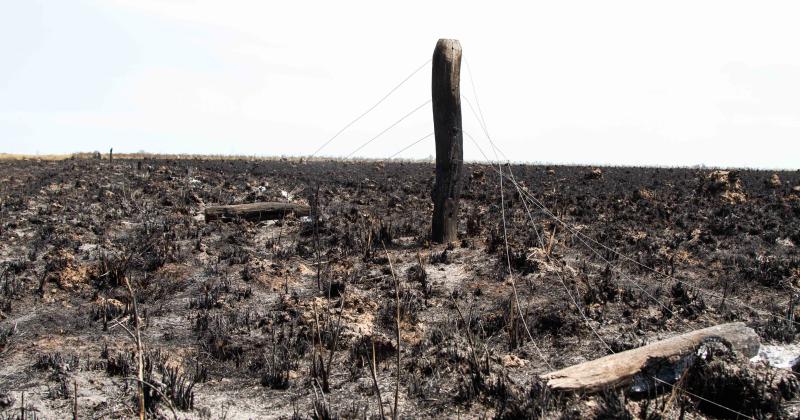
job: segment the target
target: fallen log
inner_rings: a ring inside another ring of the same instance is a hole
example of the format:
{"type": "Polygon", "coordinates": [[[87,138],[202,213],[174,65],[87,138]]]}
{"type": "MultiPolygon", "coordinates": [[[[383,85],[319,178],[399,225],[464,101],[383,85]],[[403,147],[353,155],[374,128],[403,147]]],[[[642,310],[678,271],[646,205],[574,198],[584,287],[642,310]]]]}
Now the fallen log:
{"type": "Polygon", "coordinates": [[[690,356],[698,346],[707,340],[721,340],[728,343],[735,352],[750,359],[758,353],[760,345],[758,336],[753,329],[746,327],[744,323],[738,322],[718,325],[690,332],[626,351],[621,352],[545,374],[542,377],[552,389],[562,391],[595,392],[606,388],[624,386],[633,383],[635,379],[644,379],[652,381],[651,376],[656,376],[656,372],[664,373],[664,365],[671,365],[671,376],[679,375],[685,369],[687,361],[686,357],[690,356]],[[656,362],[661,366],[653,370],[656,362]]]}
{"type": "Polygon", "coordinates": [[[308,216],[310,213],[310,207],[306,205],[292,203],[278,202],[261,202],[236,205],[232,205],[212,206],[206,207],[204,213],[206,221],[217,220],[229,221],[236,219],[242,219],[254,221],[280,219],[289,214],[293,214],[297,216],[308,216]]]}

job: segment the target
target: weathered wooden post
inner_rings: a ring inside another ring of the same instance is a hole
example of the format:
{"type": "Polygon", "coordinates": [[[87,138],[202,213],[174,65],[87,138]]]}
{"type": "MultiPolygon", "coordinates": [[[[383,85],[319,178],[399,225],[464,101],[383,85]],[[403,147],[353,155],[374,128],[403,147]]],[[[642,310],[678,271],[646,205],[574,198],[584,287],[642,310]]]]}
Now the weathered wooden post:
{"type": "Polygon", "coordinates": [[[460,69],[462,50],[458,40],[450,39],[440,39],[435,48],[432,61],[432,101],[436,150],[436,179],[432,197],[434,204],[432,223],[432,242],[445,243],[457,240],[457,227],[460,195],[462,186],[463,150],[462,117],[460,99],[460,69]]]}

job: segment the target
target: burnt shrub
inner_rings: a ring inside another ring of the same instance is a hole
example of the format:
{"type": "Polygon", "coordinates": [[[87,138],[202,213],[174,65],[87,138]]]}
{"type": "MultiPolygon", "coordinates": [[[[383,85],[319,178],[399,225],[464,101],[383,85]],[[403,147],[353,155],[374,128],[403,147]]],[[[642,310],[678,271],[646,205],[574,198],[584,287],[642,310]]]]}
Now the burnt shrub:
{"type": "Polygon", "coordinates": [[[613,275],[608,265],[596,280],[592,281],[588,277],[585,281],[588,290],[583,296],[584,304],[589,305],[596,303],[601,303],[613,302],[619,294],[619,287],[613,279],[613,275]]]}
{"type": "Polygon", "coordinates": [[[373,347],[376,366],[389,359],[396,354],[396,347],[394,342],[386,336],[376,334],[371,336],[364,335],[354,342],[350,348],[348,359],[350,365],[360,369],[365,367],[371,362],[373,355],[373,347]]]}
{"type": "MultiPolygon", "coordinates": [[[[424,301],[419,291],[405,289],[400,292],[399,311],[400,321],[415,324],[419,321],[418,315],[425,307],[424,301]]],[[[395,322],[397,315],[397,304],[393,298],[388,298],[384,300],[384,304],[379,308],[378,317],[382,326],[392,329],[395,329],[395,322]]]]}
{"type": "Polygon", "coordinates": [[[493,254],[499,252],[500,250],[504,250],[504,241],[502,233],[497,229],[491,229],[486,239],[486,249],[489,254],[493,254]]]}
{"type": "Polygon", "coordinates": [[[599,395],[599,399],[597,409],[593,417],[596,420],[633,420],[633,416],[626,407],[624,394],[621,394],[612,390],[606,390],[599,395]]]}
{"type": "Polygon", "coordinates": [[[129,260],[111,253],[102,252],[97,262],[96,268],[90,272],[90,278],[93,282],[95,287],[102,290],[117,287],[124,283],[124,277],[128,271],[129,265],[129,260]]]}
{"type": "Polygon", "coordinates": [[[729,409],[751,416],[761,417],[762,413],[773,413],[781,417],[787,415],[782,403],[797,396],[800,389],[800,382],[790,372],[771,369],[764,366],[750,365],[747,360],[740,359],[731,348],[729,344],[719,341],[709,341],[700,345],[694,354],[698,355],[682,377],[683,387],[693,394],[703,396],[704,400],[697,399],[694,403],[697,409],[705,414],[721,418],[736,418],[741,417],[729,409]]]}
{"type": "Polygon", "coordinates": [[[737,261],[737,265],[739,265],[741,274],[747,279],[755,280],[766,286],[776,288],[784,288],[788,286],[787,281],[793,274],[800,271],[800,259],[796,258],[781,258],[771,255],[762,255],[743,261],[737,261]]]}
{"type": "Polygon", "coordinates": [[[279,326],[273,325],[271,329],[271,347],[251,364],[251,370],[261,371],[260,385],[274,389],[286,389],[291,385],[290,372],[299,368],[299,360],[308,350],[310,346],[308,339],[297,330],[292,323],[287,329],[284,323],[279,326]]]}
{"type": "Polygon", "coordinates": [[[219,256],[219,261],[227,261],[231,265],[240,264],[244,264],[250,261],[250,253],[243,247],[238,245],[232,244],[225,244],[221,250],[219,256]]]}
{"type": "Polygon", "coordinates": [[[545,382],[535,377],[530,386],[523,392],[513,390],[509,392],[507,398],[497,400],[497,413],[495,418],[501,420],[524,419],[540,419],[557,418],[559,409],[561,405],[561,399],[548,388],[545,382]]]}
{"type": "Polygon", "coordinates": [[[65,373],[71,371],[76,371],[79,369],[80,361],[79,357],[74,355],[63,355],[59,352],[39,355],[33,367],[39,370],[50,370],[61,373],[65,373]]]}
{"type": "Polygon", "coordinates": [[[330,281],[324,281],[323,288],[324,292],[328,298],[338,298],[343,295],[346,289],[346,283],[343,281],[334,280],[330,281]]]}
{"type": "Polygon", "coordinates": [[[168,222],[160,219],[158,222],[146,223],[139,227],[129,235],[123,238],[121,243],[117,244],[117,248],[127,250],[132,268],[146,272],[152,272],[162,267],[168,262],[179,262],[182,258],[174,233],[170,230],[168,222]]]}
{"type": "Polygon", "coordinates": [[[28,268],[28,263],[23,260],[13,260],[0,264],[0,293],[3,297],[11,299],[21,297],[22,295],[24,283],[22,279],[19,275],[28,268]]]}
{"type": "Polygon", "coordinates": [[[547,333],[553,335],[568,335],[576,333],[579,328],[578,320],[567,315],[574,312],[565,304],[551,306],[547,308],[541,313],[535,315],[532,323],[528,324],[535,330],[540,333],[547,333]]]}
{"type": "Polygon", "coordinates": [[[528,258],[528,253],[524,250],[512,250],[510,253],[510,262],[513,270],[520,271],[521,275],[525,275],[539,271],[539,263],[536,261],[528,258]]]}
{"type": "Polygon", "coordinates": [[[409,267],[406,273],[408,281],[414,283],[419,283],[422,290],[426,297],[430,294],[430,285],[427,274],[424,268],[421,264],[417,264],[409,267]]]}
{"type": "Polygon", "coordinates": [[[196,382],[195,379],[190,377],[184,373],[179,371],[177,367],[163,366],[162,378],[163,388],[162,393],[168,397],[176,408],[186,411],[194,409],[194,393],[193,389],[196,382]]]}
{"type": "Polygon", "coordinates": [[[430,263],[435,265],[438,264],[448,264],[449,262],[448,249],[446,248],[440,253],[431,253],[429,261],[430,263]]]}
{"type": "Polygon", "coordinates": [[[0,354],[2,354],[6,351],[11,348],[16,331],[16,324],[7,328],[0,327],[0,354]]]}
{"type": "Polygon", "coordinates": [[[227,279],[222,279],[215,281],[207,281],[203,286],[201,294],[198,298],[192,298],[189,303],[189,309],[197,309],[206,310],[221,307],[224,301],[224,296],[231,292],[231,281],[227,279]]]}
{"type": "Polygon", "coordinates": [[[797,335],[798,329],[794,320],[790,318],[775,316],[769,316],[767,320],[762,322],[757,325],[756,329],[760,336],[767,339],[785,343],[791,343],[797,335]]]}
{"type": "Polygon", "coordinates": [[[468,237],[474,237],[480,234],[482,227],[482,220],[481,215],[478,211],[473,211],[468,215],[467,219],[466,228],[466,232],[468,237]]]}
{"type": "Polygon", "coordinates": [[[129,376],[136,371],[133,355],[130,353],[117,353],[113,355],[108,354],[106,349],[104,355],[106,360],[105,367],[106,373],[110,376],[120,376],[125,377],[129,376]]]}
{"type": "Polygon", "coordinates": [[[231,335],[226,332],[228,331],[211,331],[201,343],[201,348],[219,361],[223,361],[235,360],[237,367],[245,350],[242,347],[233,343],[231,335]]]}
{"type": "Polygon", "coordinates": [[[209,354],[214,358],[222,362],[233,360],[236,362],[237,368],[241,360],[244,353],[242,346],[234,344],[233,340],[234,332],[237,327],[248,327],[245,324],[249,323],[249,313],[242,317],[235,313],[230,314],[226,317],[221,315],[212,315],[205,310],[196,315],[193,330],[198,333],[198,341],[201,350],[209,354]]]}
{"type": "Polygon", "coordinates": [[[671,304],[677,307],[679,313],[686,317],[691,319],[695,318],[705,310],[706,306],[705,302],[696,290],[691,290],[685,286],[683,282],[676,282],[670,290],[671,298],[671,304]]]}
{"type": "MultiPolygon", "coordinates": [[[[159,405],[165,397],[169,399],[171,405],[181,410],[191,410],[194,406],[194,393],[193,389],[196,382],[195,377],[182,371],[177,367],[168,365],[169,358],[166,353],[158,350],[151,350],[144,353],[143,358],[143,366],[144,382],[143,387],[145,407],[149,413],[156,413],[159,405]],[[156,374],[160,375],[160,380],[156,380],[156,374]]],[[[127,377],[136,374],[136,356],[134,352],[121,353],[107,359],[107,372],[112,376],[116,375],[127,377]]],[[[136,404],[137,396],[133,395],[134,404],[136,404]]]]}

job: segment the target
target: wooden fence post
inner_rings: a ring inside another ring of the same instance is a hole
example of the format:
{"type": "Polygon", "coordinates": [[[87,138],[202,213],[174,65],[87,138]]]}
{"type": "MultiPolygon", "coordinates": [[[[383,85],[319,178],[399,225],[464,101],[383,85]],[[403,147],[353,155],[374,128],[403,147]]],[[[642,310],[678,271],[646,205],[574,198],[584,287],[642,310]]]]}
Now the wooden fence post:
{"type": "Polygon", "coordinates": [[[432,241],[439,243],[447,243],[457,240],[459,201],[462,186],[463,150],[462,117],[460,99],[460,69],[462,50],[458,40],[448,39],[440,39],[435,48],[432,61],[432,102],[436,149],[436,179],[432,197],[434,204],[432,223],[432,241]]]}

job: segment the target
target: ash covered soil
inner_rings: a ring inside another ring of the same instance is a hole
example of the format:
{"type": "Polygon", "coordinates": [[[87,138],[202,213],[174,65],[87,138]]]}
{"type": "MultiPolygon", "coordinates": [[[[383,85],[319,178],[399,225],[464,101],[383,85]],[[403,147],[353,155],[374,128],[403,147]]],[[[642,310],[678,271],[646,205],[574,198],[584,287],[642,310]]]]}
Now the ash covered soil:
{"type": "Polygon", "coordinates": [[[433,166],[428,163],[148,160],[0,161],[0,418],[69,418],[77,406],[79,418],[131,418],[137,414],[136,326],[129,282],[140,313],[147,411],[152,418],[375,418],[392,415],[397,381],[396,321],[399,306],[400,344],[399,416],[405,418],[731,418],[737,415],[706,400],[758,419],[796,416],[799,382],[793,372],[746,360],[719,346],[703,350],[707,357],[688,368],[677,388],[655,389],[642,398],[620,389],[585,395],[565,395],[549,391],[537,375],[695,329],[740,320],[757,331],[763,344],[796,344],[796,292],[800,278],[800,171],[789,171],[511,166],[516,181],[571,227],[571,231],[526,201],[507,179],[501,196],[498,173],[490,166],[467,163],[459,217],[460,241],[446,246],[429,243],[433,166]],[[271,221],[205,221],[202,210],[208,205],[290,200],[312,206],[312,216],[271,221]],[[506,208],[507,258],[501,209],[506,208]],[[515,306],[513,286],[522,307],[515,306]]]}

